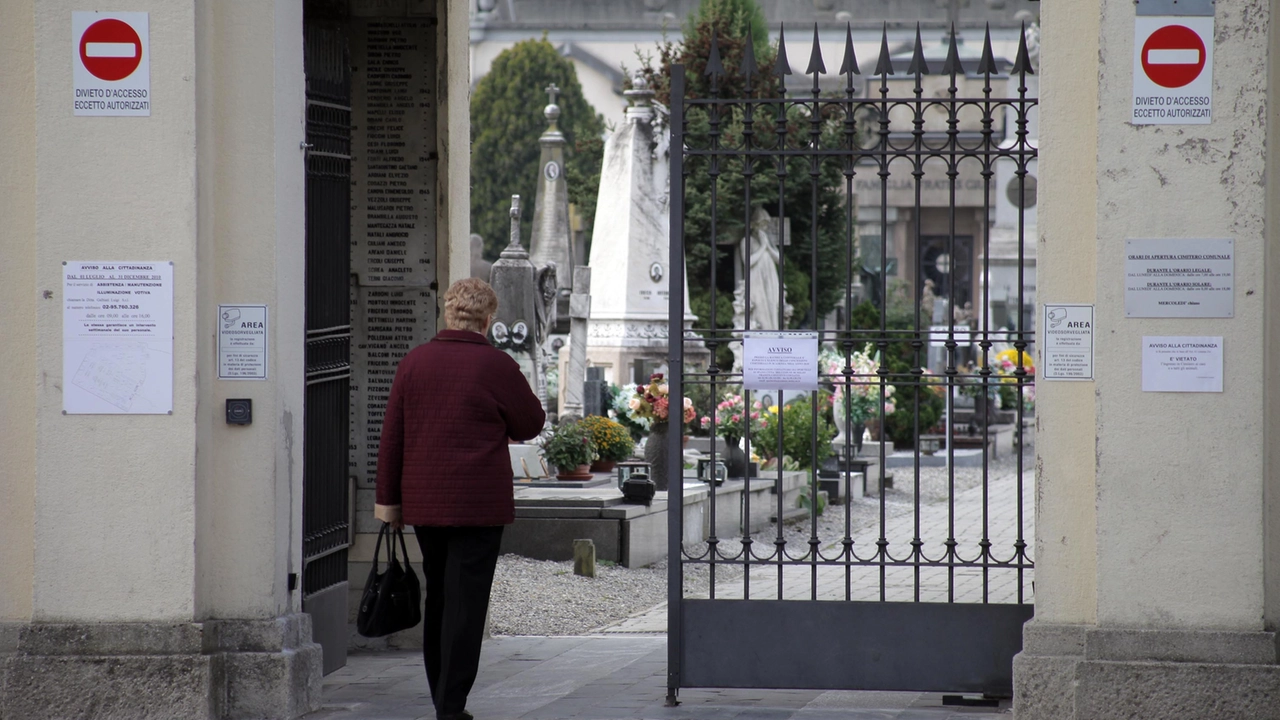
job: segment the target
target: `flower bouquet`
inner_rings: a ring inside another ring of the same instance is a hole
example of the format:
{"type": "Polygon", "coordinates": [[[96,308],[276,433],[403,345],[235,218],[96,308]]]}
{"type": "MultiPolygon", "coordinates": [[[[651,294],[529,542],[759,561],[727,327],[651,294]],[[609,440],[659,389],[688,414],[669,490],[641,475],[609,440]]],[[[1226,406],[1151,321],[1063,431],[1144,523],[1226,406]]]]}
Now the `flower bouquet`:
{"type": "MultiPolygon", "coordinates": [[[[662,373],[654,373],[647,385],[637,385],[628,403],[628,409],[637,417],[648,423],[650,434],[645,441],[644,456],[650,467],[651,477],[658,491],[666,491],[668,486],[668,469],[667,440],[674,410],[670,407],[670,390],[662,373]]],[[[680,428],[696,419],[697,414],[691,398],[685,397],[682,408],[675,411],[675,415],[680,421],[680,428]]]]}
{"type": "MultiPolygon", "coordinates": [[[[629,408],[636,416],[645,420],[651,425],[670,421],[670,399],[669,385],[665,382],[663,373],[654,373],[651,377],[648,385],[638,385],[628,404],[629,408]]],[[[682,424],[687,424],[696,420],[696,412],[691,398],[685,397],[683,401],[682,424]]]]}
{"type": "MultiPolygon", "coordinates": [[[[760,401],[754,401],[749,412],[742,394],[730,392],[725,394],[724,399],[714,408],[715,433],[726,440],[729,445],[736,446],[744,434],[748,422],[754,435],[763,428],[762,407],[760,401]]],[[[712,416],[705,416],[699,421],[704,429],[710,429],[712,422],[712,416]]]]}
{"type": "Polygon", "coordinates": [[[873,353],[873,347],[869,342],[863,350],[852,352],[850,358],[853,375],[847,386],[843,378],[844,358],[836,352],[823,353],[823,364],[827,375],[831,376],[833,391],[831,398],[834,416],[838,424],[844,424],[847,412],[848,421],[856,425],[879,419],[882,403],[885,415],[892,414],[896,409],[892,399],[897,389],[892,385],[885,384],[882,397],[878,373],[880,366],[877,355],[873,353]]]}

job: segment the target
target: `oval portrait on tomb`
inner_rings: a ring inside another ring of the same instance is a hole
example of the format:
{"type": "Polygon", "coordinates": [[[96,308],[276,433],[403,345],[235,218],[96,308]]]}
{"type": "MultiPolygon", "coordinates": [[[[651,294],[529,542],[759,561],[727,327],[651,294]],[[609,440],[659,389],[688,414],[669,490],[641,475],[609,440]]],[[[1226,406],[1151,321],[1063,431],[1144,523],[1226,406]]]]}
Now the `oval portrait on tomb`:
{"type": "Polygon", "coordinates": [[[659,262],[653,262],[649,269],[649,276],[653,282],[658,283],[664,278],[664,266],[659,262]]]}
{"type": "Polygon", "coordinates": [[[524,321],[517,321],[511,328],[510,335],[512,342],[517,345],[523,344],[528,337],[529,332],[528,327],[524,321]]]}
{"type": "Polygon", "coordinates": [[[556,180],[560,175],[560,166],[555,162],[548,162],[544,169],[545,177],[550,181],[556,180]]]}
{"type": "Polygon", "coordinates": [[[499,321],[493,323],[491,327],[491,335],[493,340],[496,345],[501,346],[507,343],[509,339],[508,329],[504,323],[499,321]]]}

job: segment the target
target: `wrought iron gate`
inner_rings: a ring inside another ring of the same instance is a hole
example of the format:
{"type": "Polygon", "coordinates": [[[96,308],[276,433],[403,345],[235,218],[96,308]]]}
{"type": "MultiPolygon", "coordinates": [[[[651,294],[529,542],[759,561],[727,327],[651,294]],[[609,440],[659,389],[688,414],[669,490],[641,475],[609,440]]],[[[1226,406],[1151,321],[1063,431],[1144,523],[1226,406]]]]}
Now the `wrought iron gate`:
{"type": "MultiPolygon", "coordinates": [[[[749,479],[709,485],[706,544],[686,545],[685,513],[669,512],[669,701],[684,687],[822,688],[1012,694],[1012,656],[1021,649],[1022,624],[1032,616],[1029,529],[1034,477],[1023,464],[1034,379],[1028,318],[1028,209],[1036,151],[1027,126],[1037,102],[1026,87],[1032,69],[1024,32],[1013,62],[997,58],[988,28],[980,53],[963,58],[954,29],[931,61],[917,27],[913,52],[894,57],[885,29],[874,71],[864,80],[848,33],[835,92],[822,84],[825,68],[816,27],[808,69],[812,87],[789,95],[786,80],[792,73],[783,44],[772,68],[759,68],[749,37],[741,45],[742,63],[727,68],[716,40],[694,78],[676,65],[671,80],[670,264],[673,288],[685,282],[686,251],[704,244],[708,275],[689,278],[689,288],[711,288],[696,338],[683,332],[683,294],[671,293],[670,338],[686,337],[670,349],[672,395],[709,398],[709,430],[733,423],[748,449],[777,458],[777,466],[749,479]],[[791,242],[778,221],[778,308],[766,308],[772,318],[786,318],[788,301],[808,300],[809,313],[779,325],[816,332],[827,354],[818,365],[822,392],[769,393],[778,410],[756,404],[763,392],[742,391],[743,373],[726,351],[739,349],[752,326],[753,273],[743,255],[722,248],[746,240],[758,208],[791,221],[791,242]],[[993,245],[1013,248],[1009,324],[998,328],[992,314],[993,245]],[[822,518],[813,511],[797,536],[783,524],[799,494],[816,509],[823,484],[844,490],[822,518]],[[818,429],[827,417],[848,427],[838,461],[821,470],[818,429]],[[884,441],[857,458],[859,418],[914,449],[895,456],[884,441]],[[826,328],[817,309],[833,284],[845,310],[826,328]],[[712,357],[709,367],[684,367],[685,347],[705,342],[712,357]],[[733,323],[718,299],[741,277],[733,323]],[[867,235],[880,240],[858,260],[858,204],[867,235]],[[872,497],[856,500],[859,468],[869,470],[872,497]],[[742,395],[741,404],[718,416],[714,406],[726,393],[742,395]],[[788,470],[787,449],[810,460],[803,474],[788,470]],[[996,177],[1008,177],[1010,207],[997,194],[996,177]],[[879,307],[856,309],[858,285],[879,307]],[[935,299],[924,279],[945,274],[935,299]],[[979,306],[972,321],[965,319],[962,298],[979,306]],[[807,440],[796,445],[792,425],[808,428],[807,440]],[[906,256],[894,281],[889,257],[906,256]],[[741,500],[716,502],[730,492],[741,492],[741,500]],[[997,408],[1000,395],[1014,407],[997,408]]],[[[680,433],[670,434],[669,478],[682,475],[680,433]]],[[[685,489],[673,481],[669,507],[682,507],[685,489]]]]}
{"type": "Polygon", "coordinates": [[[350,538],[350,492],[348,475],[350,354],[351,331],[349,297],[350,269],[351,91],[345,11],[311,0],[305,5],[306,141],[306,242],[305,256],[306,318],[303,497],[303,609],[312,616],[314,638],[323,648],[325,674],[345,665],[348,640],[347,579],[350,538]]]}

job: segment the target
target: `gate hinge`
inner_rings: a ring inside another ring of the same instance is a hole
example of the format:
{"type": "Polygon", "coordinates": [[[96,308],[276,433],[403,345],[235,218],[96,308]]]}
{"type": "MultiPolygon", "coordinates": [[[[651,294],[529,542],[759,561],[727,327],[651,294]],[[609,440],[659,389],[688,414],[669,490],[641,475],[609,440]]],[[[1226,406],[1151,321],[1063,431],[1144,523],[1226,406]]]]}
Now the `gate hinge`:
{"type": "Polygon", "coordinates": [[[297,589],[298,579],[298,573],[288,573],[287,578],[287,589],[290,593],[297,589]]]}

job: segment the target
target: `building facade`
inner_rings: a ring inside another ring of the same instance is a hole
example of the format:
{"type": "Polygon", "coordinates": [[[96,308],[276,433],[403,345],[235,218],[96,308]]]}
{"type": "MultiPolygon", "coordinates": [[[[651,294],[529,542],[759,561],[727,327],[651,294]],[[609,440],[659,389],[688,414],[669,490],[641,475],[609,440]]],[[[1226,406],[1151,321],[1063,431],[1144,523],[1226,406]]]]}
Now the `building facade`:
{"type": "Polygon", "coordinates": [[[371,554],[372,460],[383,400],[399,356],[435,332],[438,290],[468,272],[468,5],[460,0],[285,0],[245,3],[140,0],[123,13],[91,13],[82,3],[6,0],[1,4],[0,211],[8,379],[0,390],[0,718],[111,716],[145,718],[295,717],[318,706],[321,673],[344,662],[353,603],[371,554]]]}
{"type": "Polygon", "coordinates": [[[1080,718],[1276,718],[1280,684],[1275,634],[1280,622],[1279,506],[1280,328],[1277,159],[1278,3],[1263,0],[1174,4],[1103,0],[1043,3],[1038,295],[1041,304],[1078,303],[1095,307],[1093,382],[1037,382],[1036,608],[1015,663],[1014,713],[1021,720],[1080,718]],[[1131,240],[1194,242],[1233,240],[1232,312],[1229,317],[1147,317],[1131,305],[1131,240]],[[1149,49],[1137,30],[1151,16],[1170,26],[1213,22],[1204,55],[1191,55],[1212,73],[1210,123],[1136,124],[1134,89],[1149,49]],[[1217,392],[1153,391],[1150,357],[1144,364],[1144,338],[1190,345],[1218,344],[1222,354],[1217,392]]]}

